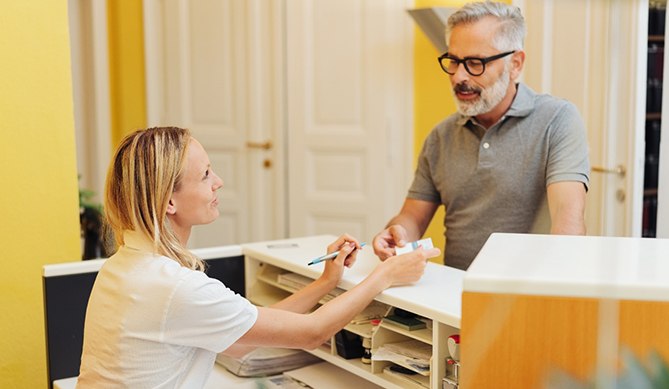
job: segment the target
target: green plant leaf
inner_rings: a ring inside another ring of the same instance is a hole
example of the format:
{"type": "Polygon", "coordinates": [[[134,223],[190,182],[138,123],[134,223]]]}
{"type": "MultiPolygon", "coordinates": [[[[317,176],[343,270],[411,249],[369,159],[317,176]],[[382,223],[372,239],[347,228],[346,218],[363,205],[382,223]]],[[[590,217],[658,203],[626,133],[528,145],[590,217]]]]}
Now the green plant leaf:
{"type": "Polygon", "coordinates": [[[648,359],[649,371],[651,372],[653,381],[653,388],[669,388],[669,368],[667,364],[659,353],[654,350],[650,352],[648,359]]]}

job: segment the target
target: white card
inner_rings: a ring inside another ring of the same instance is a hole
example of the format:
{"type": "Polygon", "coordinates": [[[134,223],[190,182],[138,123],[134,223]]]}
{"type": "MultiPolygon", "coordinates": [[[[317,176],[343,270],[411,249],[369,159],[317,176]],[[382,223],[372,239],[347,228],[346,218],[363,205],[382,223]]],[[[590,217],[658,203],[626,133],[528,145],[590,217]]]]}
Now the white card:
{"type": "Polygon", "coordinates": [[[429,249],[433,248],[433,244],[431,238],[427,238],[409,243],[402,247],[395,247],[396,255],[401,255],[413,251],[421,246],[425,249],[429,249]]]}

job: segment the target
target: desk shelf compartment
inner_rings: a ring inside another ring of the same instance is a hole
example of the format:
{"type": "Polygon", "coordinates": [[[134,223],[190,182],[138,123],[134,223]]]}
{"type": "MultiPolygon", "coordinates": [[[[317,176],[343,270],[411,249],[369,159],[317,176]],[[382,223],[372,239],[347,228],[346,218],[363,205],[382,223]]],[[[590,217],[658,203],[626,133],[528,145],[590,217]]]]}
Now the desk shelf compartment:
{"type": "Polygon", "coordinates": [[[257,265],[257,277],[251,280],[247,280],[247,286],[246,297],[254,304],[260,306],[269,306],[289,296],[296,291],[278,284],[277,279],[278,275],[282,273],[282,269],[261,263],[257,265]]]}
{"type": "Polygon", "coordinates": [[[331,350],[329,346],[322,346],[314,350],[306,350],[309,352],[325,361],[355,374],[375,384],[388,389],[403,389],[408,387],[400,381],[388,379],[384,374],[374,374],[371,370],[370,365],[362,363],[359,358],[353,359],[345,359],[336,354],[336,350],[331,350]]]}
{"type": "Polygon", "coordinates": [[[432,357],[429,358],[429,368],[427,371],[420,369],[408,362],[408,358],[405,360],[401,359],[389,360],[375,360],[374,355],[379,355],[380,351],[388,347],[387,345],[409,342],[418,344],[422,344],[421,349],[430,348],[430,355],[433,351],[431,335],[428,341],[424,341],[424,338],[418,338],[414,336],[407,336],[407,333],[417,331],[408,331],[395,326],[383,325],[383,320],[381,324],[374,333],[372,340],[372,372],[376,374],[381,374],[389,380],[405,387],[408,385],[413,388],[430,387],[430,373],[432,369],[432,357]],[[397,374],[389,374],[385,369],[393,365],[393,363],[418,373],[417,374],[405,377],[397,374]]]}
{"type": "Polygon", "coordinates": [[[402,335],[406,337],[418,340],[428,344],[432,344],[432,329],[428,328],[421,329],[415,330],[407,330],[395,324],[389,320],[385,319],[380,322],[380,327],[384,328],[402,335]]]}
{"type": "Polygon", "coordinates": [[[448,347],[448,339],[450,335],[460,334],[460,330],[456,328],[443,323],[437,322],[433,329],[433,361],[431,373],[432,373],[432,387],[441,387],[441,380],[448,375],[449,371],[447,360],[451,357],[448,347]]]}
{"type": "Polygon", "coordinates": [[[299,288],[280,283],[279,281],[281,277],[286,274],[293,274],[285,270],[274,266],[260,263],[259,270],[257,274],[257,279],[258,281],[282,290],[292,293],[296,292],[299,288]]]}
{"type": "MultiPolygon", "coordinates": [[[[263,283],[271,286],[277,289],[285,291],[291,294],[296,292],[306,286],[313,281],[313,279],[285,270],[275,266],[259,263],[256,280],[263,283]]],[[[335,288],[322,298],[319,302],[321,305],[326,303],[346,291],[339,288],[335,288]]]]}
{"type": "Polygon", "coordinates": [[[391,382],[404,388],[430,388],[430,377],[426,377],[418,374],[414,375],[406,375],[399,373],[395,373],[389,372],[390,366],[386,367],[383,373],[384,377],[391,382]]]}

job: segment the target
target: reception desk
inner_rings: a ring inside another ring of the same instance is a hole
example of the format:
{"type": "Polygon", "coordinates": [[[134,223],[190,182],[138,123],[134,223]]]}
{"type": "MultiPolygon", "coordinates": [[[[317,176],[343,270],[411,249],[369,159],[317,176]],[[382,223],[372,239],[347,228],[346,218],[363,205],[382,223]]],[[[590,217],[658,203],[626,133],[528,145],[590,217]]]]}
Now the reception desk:
{"type": "Polygon", "coordinates": [[[466,388],[533,388],[546,387],[565,376],[581,382],[604,382],[614,380],[624,371],[623,351],[628,349],[643,364],[650,352],[657,352],[665,361],[669,361],[669,240],[630,238],[503,234],[493,234],[468,270],[463,283],[461,335],[463,339],[461,385],[466,388]]]}
{"type": "MultiPolygon", "coordinates": [[[[453,374],[448,343],[450,335],[460,334],[460,388],[541,388],[560,374],[584,381],[595,377],[615,379],[624,363],[621,358],[622,350],[629,349],[642,363],[653,350],[669,362],[669,240],[624,238],[557,236],[493,233],[467,272],[431,263],[420,281],[412,285],[391,288],[378,295],[374,303],[385,317],[400,309],[417,314],[430,324],[426,329],[407,330],[384,318],[376,328],[368,321],[346,325],[346,332],[371,340],[372,356],[387,344],[414,341],[429,353],[429,370],[407,375],[389,372],[392,362],[375,359],[365,365],[360,358],[344,358],[335,338],[311,352],[323,360],[330,371],[334,366],[348,374],[336,373],[337,379],[321,378],[314,388],[340,383],[345,374],[361,380],[355,387],[441,389],[453,374]]],[[[307,266],[309,260],[325,253],[326,246],[337,237],[325,235],[197,250],[197,254],[210,264],[209,270],[221,269],[219,277],[227,284],[239,282],[240,292],[257,305],[270,305],[300,288],[299,281],[308,282],[321,274],[323,265],[307,266]],[[231,264],[244,264],[241,270],[231,264]]],[[[95,275],[103,260],[45,266],[45,296],[50,289],[48,279],[68,273],[67,285],[75,285],[70,280],[90,273],[90,278],[71,294],[82,299],[76,324],[82,328],[85,305],[95,275]],[[62,272],[73,267],[77,271],[62,272]]],[[[379,263],[371,248],[366,246],[359,254],[355,267],[345,270],[338,293],[356,286],[379,263]]],[[[207,387],[253,385],[255,381],[232,376],[217,364],[207,387]]],[[[78,373],[80,342],[72,353],[73,373],[55,378],[71,377],[78,373]]],[[[80,330],[70,336],[56,331],[51,342],[62,336],[65,343],[82,338],[80,330]]],[[[74,387],[75,378],[57,381],[58,388],[74,387]]],[[[59,317],[47,314],[47,324],[59,317]]],[[[72,298],[63,302],[71,310],[72,298]]],[[[52,293],[62,294],[61,288],[52,293]]]]}

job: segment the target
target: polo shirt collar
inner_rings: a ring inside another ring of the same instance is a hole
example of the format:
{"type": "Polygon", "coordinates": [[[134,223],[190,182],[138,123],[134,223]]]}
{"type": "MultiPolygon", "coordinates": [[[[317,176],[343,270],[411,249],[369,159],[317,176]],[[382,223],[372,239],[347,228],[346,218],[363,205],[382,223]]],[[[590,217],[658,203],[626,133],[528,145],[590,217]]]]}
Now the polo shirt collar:
{"type": "MultiPolygon", "coordinates": [[[[517,83],[517,93],[510,107],[504,116],[512,116],[521,117],[528,116],[533,110],[535,105],[534,100],[536,93],[522,83],[517,83]]],[[[464,126],[468,121],[472,120],[472,117],[463,115],[458,112],[458,118],[455,123],[459,126],[464,126]]]]}

